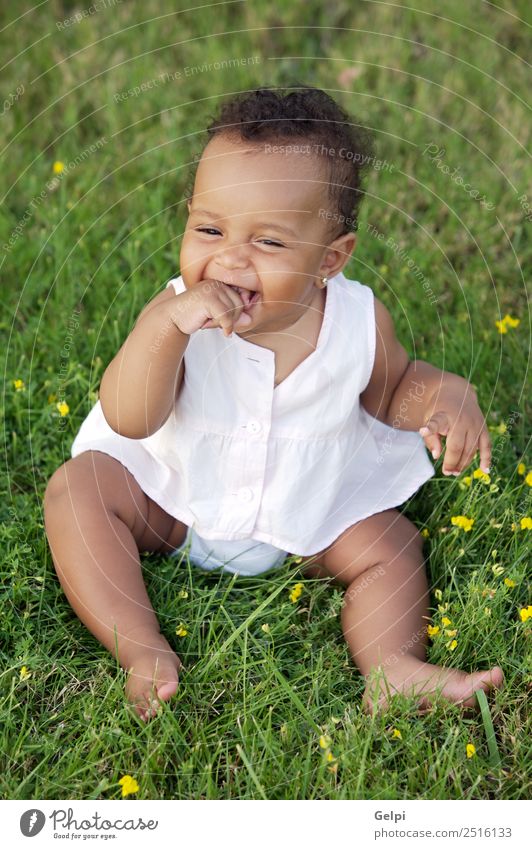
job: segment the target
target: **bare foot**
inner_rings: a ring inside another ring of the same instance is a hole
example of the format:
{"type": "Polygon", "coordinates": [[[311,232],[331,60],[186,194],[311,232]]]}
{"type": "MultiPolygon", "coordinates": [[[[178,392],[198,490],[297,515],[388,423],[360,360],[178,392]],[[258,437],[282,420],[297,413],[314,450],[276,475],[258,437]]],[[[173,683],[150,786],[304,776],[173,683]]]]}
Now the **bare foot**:
{"type": "Polygon", "coordinates": [[[181,661],[161,634],[150,636],[150,646],[139,645],[136,653],[130,653],[127,663],[123,666],[129,670],[129,674],[125,690],[127,698],[134,706],[136,711],[144,721],[156,715],[161,702],[169,700],[177,691],[179,679],[178,673],[182,665],[181,661]]]}
{"type": "Polygon", "coordinates": [[[395,693],[399,692],[408,697],[419,699],[418,707],[422,713],[426,713],[431,706],[429,695],[438,696],[450,702],[458,704],[473,711],[479,711],[478,702],[474,692],[481,688],[486,694],[489,690],[501,688],[504,678],[503,670],[497,665],[490,670],[483,670],[473,673],[467,673],[460,670],[437,666],[411,657],[391,666],[383,668],[384,676],[377,674],[378,670],[374,668],[367,677],[368,683],[365,689],[362,702],[364,710],[370,714],[373,710],[377,685],[381,688],[377,701],[377,709],[385,710],[388,706],[388,700],[395,693]]]}

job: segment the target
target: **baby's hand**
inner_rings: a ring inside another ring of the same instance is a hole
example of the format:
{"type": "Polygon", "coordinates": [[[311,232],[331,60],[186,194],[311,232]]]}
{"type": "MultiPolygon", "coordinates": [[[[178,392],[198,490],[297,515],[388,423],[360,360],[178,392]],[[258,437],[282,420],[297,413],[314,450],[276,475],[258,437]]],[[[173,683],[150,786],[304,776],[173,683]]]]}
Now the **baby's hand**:
{"type": "Polygon", "coordinates": [[[222,327],[226,336],[230,336],[234,328],[243,329],[253,321],[247,313],[243,312],[245,305],[241,297],[235,289],[220,281],[213,279],[205,279],[178,295],[172,310],[172,320],[181,332],[189,335],[200,329],[222,327]]]}
{"type": "Polygon", "coordinates": [[[472,461],[479,449],[480,453],[480,469],[487,473],[489,469],[491,457],[491,442],[485,421],[476,399],[476,393],[468,391],[465,397],[461,393],[441,392],[438,399],[438,406],[424,426],[418,430],[436,460],[442,452],[440,435],[446,436],[446,449],[442,471],[444,475],[459,475],[472,461]]]}

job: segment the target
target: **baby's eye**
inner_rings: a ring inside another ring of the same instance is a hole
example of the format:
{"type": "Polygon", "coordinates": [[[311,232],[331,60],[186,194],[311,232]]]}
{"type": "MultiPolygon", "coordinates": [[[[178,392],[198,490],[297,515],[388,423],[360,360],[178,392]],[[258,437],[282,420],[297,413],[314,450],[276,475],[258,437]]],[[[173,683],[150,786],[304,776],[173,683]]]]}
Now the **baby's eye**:
{"type": "MultiPolygon", "coordinates": [[[[197,232],[204,232],[210,234],[217,234],[220,232],[214,228],[195,228],[197,232]]],[[[280,247],[284,247],[283,244],[272,241],[272,240],[265,239],[260,241],[271,246],[280,247]]]]}

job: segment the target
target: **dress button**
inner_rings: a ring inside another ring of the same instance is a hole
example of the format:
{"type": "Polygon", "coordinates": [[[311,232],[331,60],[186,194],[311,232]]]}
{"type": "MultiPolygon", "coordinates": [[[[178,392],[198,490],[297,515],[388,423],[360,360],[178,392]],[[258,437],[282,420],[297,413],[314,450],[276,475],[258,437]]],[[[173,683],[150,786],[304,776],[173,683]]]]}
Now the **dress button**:
{"type": "Polygon", "coordinates": [[[248,422],[247,427],[248,432],[252,434],[256,434],[260,432],[262,428],[262,426],[260,422],[254,419],[253,419],[248,422]]]}
{"type": "Polygon", "coordinates": [[[239,499],[244,502],[247,502],[253,499],[254,494],[252,489],[248,487],[244,487],[239,490],[237,494],[239,499]]]}

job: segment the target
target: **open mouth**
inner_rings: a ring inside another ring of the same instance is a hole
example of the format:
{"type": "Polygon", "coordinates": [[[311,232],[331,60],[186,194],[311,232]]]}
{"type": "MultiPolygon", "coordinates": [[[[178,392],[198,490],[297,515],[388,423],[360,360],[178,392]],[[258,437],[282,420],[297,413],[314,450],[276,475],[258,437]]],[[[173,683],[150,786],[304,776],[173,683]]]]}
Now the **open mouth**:
{"type": "Polygon", "coordinates": [[[235,286],[229,286],[233,289],[241,296],[243,302],[246,309],[251,307],[255,304],[260,300],[260,292],[252,292],[243,288],[235,286]]]}

